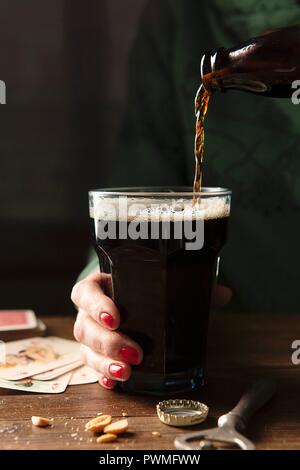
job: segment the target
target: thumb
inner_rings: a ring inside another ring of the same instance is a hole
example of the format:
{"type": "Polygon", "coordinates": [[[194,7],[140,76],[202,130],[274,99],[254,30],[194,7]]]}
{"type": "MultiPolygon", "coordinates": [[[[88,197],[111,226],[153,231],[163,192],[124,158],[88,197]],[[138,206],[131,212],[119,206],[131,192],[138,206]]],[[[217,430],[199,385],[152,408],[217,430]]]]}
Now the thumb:
{"type": "Polygon", "coordinates": [[[221,285],[216,285],[214,286],[212,294],[212,299],[211,303],[213,308],[221,307],[229,303],[232,297],[232,291],[228,287],[221,285]]]}

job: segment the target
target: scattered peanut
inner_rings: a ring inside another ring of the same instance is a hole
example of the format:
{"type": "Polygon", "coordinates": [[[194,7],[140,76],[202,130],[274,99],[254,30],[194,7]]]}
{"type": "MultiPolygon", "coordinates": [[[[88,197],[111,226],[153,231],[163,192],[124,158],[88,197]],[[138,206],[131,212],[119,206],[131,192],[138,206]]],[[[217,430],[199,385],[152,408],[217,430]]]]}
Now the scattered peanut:
{"type": "Polygon", "coordinates": [[[110,424],[113,418],[109,415],[101,415],[91,420],[87,423],[86,422],[85,429],[87,431],[94,432],[98,432],[103,430],[106,426],[110,424]]]}
{"type": "Polygon", "coordinates": [[[152,434],[152,435],[157,437],[161,437],[161,433],[157,431],[153,431],[152,434]]]}
{"type": "Polygon", "coordinates": [[[114,441],[117,439],[117,435],[116,434],[108,433],[106,434],[104,434],[97,438],[97,443],[106,443],[114,441]]]}
{"type": "Polygon", "coordinates": [[[129,416],[128,415],[128,413],[126,412],[122,412],[122,416],[125,417],[129,416]]]}
{"type": "Polygon", "coordinates": [[[115,422],[104,427],[103,431],[105,433],[120,434],[126,432],[128,428],[128,423],[127,419],[123,419],[115,422]]]}
{"type": "Polygon", "coordinates": [[[45,427],[50,426],[50,420],[48,418],[36,416],[32,416],[31,420],[33,425],[36,426],[41,427],[45,427]]]}

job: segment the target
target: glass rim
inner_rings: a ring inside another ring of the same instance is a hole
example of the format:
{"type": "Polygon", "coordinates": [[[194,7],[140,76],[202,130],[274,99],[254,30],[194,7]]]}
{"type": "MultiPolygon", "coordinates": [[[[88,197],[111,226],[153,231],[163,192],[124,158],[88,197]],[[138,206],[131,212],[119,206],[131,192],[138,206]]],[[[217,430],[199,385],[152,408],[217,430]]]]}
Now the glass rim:
{"type": "Polygon", "coordinates": [[[89,190],[89,196],[118,196],[141,197],[204,197],[228,196],[232,194],[232,191],[226,188],[220,187],[203,187],[200,192],[193,192],[190,187],[178,186],[171,187],[165,186],[150,187],[144,186],[146,187],[124,187],[108,188],[89,190]]]}

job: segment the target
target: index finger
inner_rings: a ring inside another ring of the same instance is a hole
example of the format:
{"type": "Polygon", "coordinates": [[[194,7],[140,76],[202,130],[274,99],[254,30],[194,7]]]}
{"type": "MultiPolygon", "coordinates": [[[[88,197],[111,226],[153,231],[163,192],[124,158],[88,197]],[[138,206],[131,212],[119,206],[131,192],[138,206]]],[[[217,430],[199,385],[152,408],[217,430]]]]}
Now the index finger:
{"type": "Polygon", "coordinates": [[[94,273],[76,284],[73,288],[71,296],[72,301],[81,309],[87,312],[96,322],[109,329],[113,330],[118,328],[120,323],[120,317],[118,309],[111,298],[104,293],[103,288],[107,283],[109,275],[102,273],[94,273]]]}

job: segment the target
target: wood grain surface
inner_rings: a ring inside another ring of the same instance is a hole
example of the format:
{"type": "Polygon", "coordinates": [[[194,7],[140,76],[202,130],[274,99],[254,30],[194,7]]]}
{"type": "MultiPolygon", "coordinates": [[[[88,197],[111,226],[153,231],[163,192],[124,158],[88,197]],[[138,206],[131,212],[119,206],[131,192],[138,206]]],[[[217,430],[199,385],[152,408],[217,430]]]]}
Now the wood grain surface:
{"type": "MultiPolygon", "coordinates": [[[[264,377],[273,377],[277,383],[277,393],[274,399],[256,414],[248,426],[247,436],[254,441],[257,449],[300,449],[300,409],[299,405],[300,387],[300,366],[291,365],[292,341],[300,338],[300,318],[296,316],[267,316],[229,315],[224,313],[212,316],[210,327],[206,381],[203,389],[187,396],[205,402],[210,408],[209,418],[192,430],[203,429],[215,426],[219,416],[232,408],[245,390],[257,379],[264,377]]],[[[119,391],[106,391],[96,384],[68,387],[65,393],[58,395],[41,395],[0,389],[0,449],[7,449],[147,449],[174,449],[173,443],[175,436],[185,432],[191,432],[191,428],[187,429],[169,427],[158,421],[155,408],[158,398],[135,395],[126,395],[119,391]],[[123,413],[128,413],[129,429],[127,433],[111,444],[97,444],[94,436],[84,431],[85,423],[100,412],[110,414],[115,418],[121,418],[123,413]],[[54,418],[53,426],[48,428],[38,428],[31,425],[31,415],[39,415],[54,418]],[[158,431],[161,436],[153,436],[153,431],[158,431]]],[[[73,321],[72,317],[58,318],[44,318],[50,333],[71,339],[73,321]]]]}

